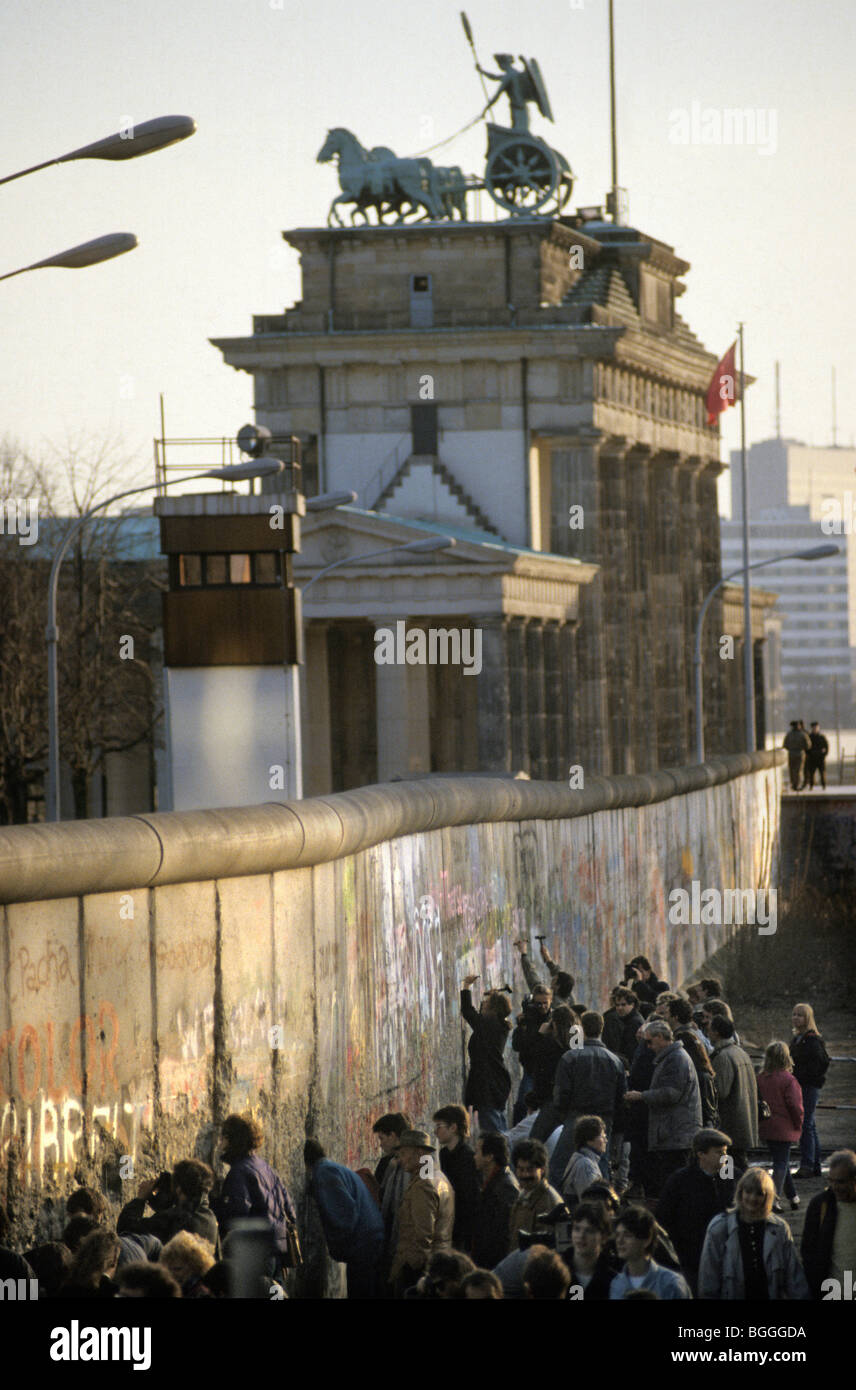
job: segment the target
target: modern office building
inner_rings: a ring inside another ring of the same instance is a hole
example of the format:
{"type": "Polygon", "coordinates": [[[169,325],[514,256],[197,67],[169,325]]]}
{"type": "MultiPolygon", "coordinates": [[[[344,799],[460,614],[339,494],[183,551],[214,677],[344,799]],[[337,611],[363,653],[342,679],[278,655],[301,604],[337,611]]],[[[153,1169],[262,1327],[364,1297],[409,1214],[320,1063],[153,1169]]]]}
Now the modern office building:
{"type": "MultiPolygon", "coordinates": [[[[816,719],[829,730],[856,728],[856,466],[856,449],[811,447],[791,440],[774,438],[754,445],[747,451],[751,562],[832,541],[840,547],[840,554],[817,562],[792,561],[766,567],[755,576],[758,583],[779,596],[778,611],[781,622],[781,693],[775,696],[769,722],[780,736],[791,718],[816,719]]],[[[721,521],[723,573],[742,565],[742,536],[739,452],[732,455],[732,519],[721,521]]]]}

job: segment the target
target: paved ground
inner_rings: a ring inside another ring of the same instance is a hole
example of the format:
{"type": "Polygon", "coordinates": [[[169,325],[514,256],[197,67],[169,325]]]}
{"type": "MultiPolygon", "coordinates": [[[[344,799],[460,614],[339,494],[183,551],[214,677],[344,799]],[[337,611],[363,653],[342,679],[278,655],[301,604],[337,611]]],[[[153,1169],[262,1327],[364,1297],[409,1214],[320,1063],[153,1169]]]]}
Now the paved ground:
{"type": "MultiPolygon", "coordinates": [[[[829,1154],[839,1148],[856,1148],[856,1014],[838,1009],[818,1014],[818,1020],[828,1052],[833,1058],[850,1057],[852,1061],[833,1061],[823,1088],[816,1118],[823,1158],[824,1174],[822,1178],[796,1181],[801,1207],[792,1214],[786,1204],[783,1214],[798,1240],[802,1232],[805,1209],[810,1199],[826,1185],[826,1168],[829,1154]]],[[[761,1061],[764,1047],[773,1040],[788,1041],[791,1037],[790,1014],[794,999],[789,996],[770,1006],[760,1007],[751,1004],[731,1003],[742,1044],[750,1051],[757,1068],[761,1061]]],[[[797,1147],[792,1150],[792,1172],[800,1165],[797,1147]]],[[[755,1160],[764,1162],[766,1154],[756,1154],[755,1160]]]]}

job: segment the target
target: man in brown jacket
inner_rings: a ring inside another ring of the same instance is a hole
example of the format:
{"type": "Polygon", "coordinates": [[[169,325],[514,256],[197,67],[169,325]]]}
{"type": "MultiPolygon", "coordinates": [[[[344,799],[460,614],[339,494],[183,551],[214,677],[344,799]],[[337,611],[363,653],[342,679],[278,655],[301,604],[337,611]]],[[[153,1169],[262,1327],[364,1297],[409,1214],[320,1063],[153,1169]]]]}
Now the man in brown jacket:
{"type": "Polygon", "coordinates": [[[550,1212],[562,1202],[562,1197],[546,1180],[545,1176],[548,1160],[545,1145],[537,1140],[525,1139],[517,1142],[512,1151],[512,1166],[521,1190],[520,1194],[510,1211],[510,1250],[518,1250],[520,1231],[534,1232],[536,1218],[550,1212]]]}
{"type": "Polygon", "coordinates": [[[427,1267],[430,1257],[437,1252],[451,1250],[454,1219],[454,1193],[435,1156],[436,1149],[426,1131],[412,1130],[403,1132],[399,1140],[398,1161],[409,1177],[399,1210],[397,1243],[390,1275],[396,1297],[402,1297],[405,1289],[414,1285],[427,1267]]]}

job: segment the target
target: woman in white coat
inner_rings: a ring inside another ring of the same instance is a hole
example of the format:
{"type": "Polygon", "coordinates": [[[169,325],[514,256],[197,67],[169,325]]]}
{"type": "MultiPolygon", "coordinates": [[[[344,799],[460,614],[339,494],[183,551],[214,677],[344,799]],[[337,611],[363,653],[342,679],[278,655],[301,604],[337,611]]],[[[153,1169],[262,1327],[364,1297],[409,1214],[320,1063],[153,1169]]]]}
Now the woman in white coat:
{"type": "Polygon", "coordinates": [[[770,1174],[758,1167],[750,1167],[739,1181],[735,1194],[735,1208],[713,1218],[708,1227],[701,1256],[698,1283],[698,1298],[749,1301],[808,1300],[811,1295],[788,1224],[772,1212],[776,1189],[770,1174]]]}

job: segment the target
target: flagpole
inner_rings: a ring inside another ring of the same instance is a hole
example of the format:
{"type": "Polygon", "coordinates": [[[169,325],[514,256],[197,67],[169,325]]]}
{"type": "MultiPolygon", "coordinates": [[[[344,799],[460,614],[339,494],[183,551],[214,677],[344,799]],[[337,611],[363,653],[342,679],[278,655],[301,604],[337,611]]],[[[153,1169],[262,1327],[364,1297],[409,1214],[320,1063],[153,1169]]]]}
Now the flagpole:
{"type": "Polygon", "coordinates": [[[742,322],[738,324],[739,348],[741,484],[742,512],[744,613],[744,676],[746,747],[749,754],[756,750],[754,660],[752,633],[752,614],[750,576],[748,487],[745,420],[744,326],[742,322]]]}

